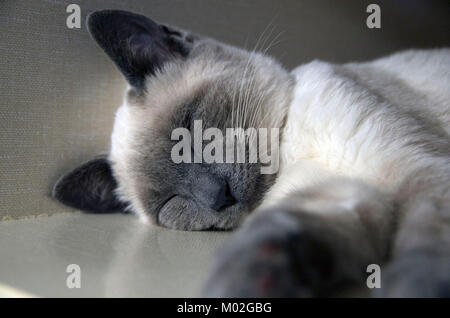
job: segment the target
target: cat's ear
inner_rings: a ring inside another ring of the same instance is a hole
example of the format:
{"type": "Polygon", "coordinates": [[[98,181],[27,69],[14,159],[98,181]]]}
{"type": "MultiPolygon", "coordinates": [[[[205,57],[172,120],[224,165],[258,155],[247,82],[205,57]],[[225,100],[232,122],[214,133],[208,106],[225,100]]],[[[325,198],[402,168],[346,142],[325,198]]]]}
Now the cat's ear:
{"type": "Polygon", "coordinates": [[[166,26],[157,23],[147,17],[129,12],[117,10],[105,10],[94,12],[88,16],[87,21],[88,30],[92,36],[115,63],[123,74],[131,86],[141,89],[144,88],[146,76],[152,75],[166,62],[175,58],[185,58],[189,53],[193,39],[184,32],[175,30],[166,26]]]}
{"type": "Polygon", "coordinates": [[[62,176],[55,185],[52,192],[52,196],[61,202],[72,207],[89,212],[100,213],[125,212],[126,204],[118,199],[115,193],[117,187],[117,183],[112,173],[111,167],[106,157],[102,156],[83,164],[67,174],[62,176]]]}

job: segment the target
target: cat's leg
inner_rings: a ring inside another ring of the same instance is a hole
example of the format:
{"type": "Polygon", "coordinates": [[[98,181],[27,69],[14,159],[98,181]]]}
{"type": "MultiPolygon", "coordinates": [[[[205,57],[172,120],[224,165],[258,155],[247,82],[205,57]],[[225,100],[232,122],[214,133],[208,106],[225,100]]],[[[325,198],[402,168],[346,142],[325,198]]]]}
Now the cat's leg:
{"type": "Polygon", "coordinates": [[[366,270],[368,265],[373,263],[380,264],[386,257],[392,231],[392,216],[394,208],[389,197],[366,185],[340,178],[315,187],[292,193],[281,202],[254,214],[218,254],[218,258],[209,280],[204,288],[204,295],[211,297],[230,297],[315,296],[328,295],[347,283],[364,283],[367,277],[366,270]]]}
{"type": "Polygon", "coordinates": [[[397,201],[404,203],[401,207],[401,218],[396,238],[393,245],[392,260],[386,269],[382,269],[382,282],[379,295],[387,297],[450,297],[450,172],[449,165],[439,172],[433,173],[428,170],[423,170],[420,175],[413,176],[404,182],[397,201]]]}

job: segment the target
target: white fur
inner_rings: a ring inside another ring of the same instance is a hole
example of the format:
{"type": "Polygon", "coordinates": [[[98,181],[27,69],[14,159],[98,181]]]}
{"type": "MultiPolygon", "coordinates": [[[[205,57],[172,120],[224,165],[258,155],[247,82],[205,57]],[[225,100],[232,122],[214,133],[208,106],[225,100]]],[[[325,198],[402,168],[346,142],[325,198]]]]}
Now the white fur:
{"type": "Polygon", "coordinates": [[[277,182],[267,196],[265,203],[270,204],[294,190],[321,183],[331,176],[342,176],[359,179],[388,191],[395,190],[404,179],[417,170],[432,165],[448,165],[448,161],[423,151],[415,145],[437,138],[431,132],[437,128],[448,133],[441,142],[447,142],[450,123],[450,49],[423,51],[408,51],[366,63],[355,63],[340,65],[317,61],[296,68],[293,72],[296,78],[294,97],[289,111],[281,145],[280,174],[277,182]]]}

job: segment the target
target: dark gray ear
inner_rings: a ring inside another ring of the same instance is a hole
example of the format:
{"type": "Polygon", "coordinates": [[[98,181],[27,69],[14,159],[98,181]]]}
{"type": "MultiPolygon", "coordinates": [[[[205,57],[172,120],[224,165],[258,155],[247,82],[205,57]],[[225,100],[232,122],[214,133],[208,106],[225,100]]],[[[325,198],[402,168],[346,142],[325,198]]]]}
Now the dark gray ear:
{"type": "Polygon", "coordinates": [[[88,30],[92,36],[115,63],[131,85],[137,88],[144,88],[145,80],[146,76],[151,75],[167,61],[174,58],[182,58],[188,55],[191,41],[185,38],[186,34],[172,29],[166,26],[161,25],[150,19],[141,15],[119,10],[106,10],[102,11],[97,11],[89,15],[87,21],[88,30]]]}
{"type": "Polygon", "coordinates": [[[125,203],[120,201],[115,194],[115,190],[117,187],[117,183],[114,177],[109,163],[105,156],[87,162],[78,167],[74,170],[63,176],[58,180],[53,189],[52,196],[61,202],[69,206],[85,211],[99,213],[124,212],[126,207],[125,203]]]}

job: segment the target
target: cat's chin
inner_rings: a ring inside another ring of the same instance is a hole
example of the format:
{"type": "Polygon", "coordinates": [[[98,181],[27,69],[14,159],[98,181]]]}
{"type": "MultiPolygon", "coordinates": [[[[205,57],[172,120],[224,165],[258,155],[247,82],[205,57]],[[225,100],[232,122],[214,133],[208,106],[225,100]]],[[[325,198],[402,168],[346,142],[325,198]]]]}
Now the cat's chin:
{"type": "Polygon", "coordinates": [[[247,213],[237,206],[236,207],[230,208],[220,212],[207,210],[196,209],[188,212],[184,211],[184,212],[167,209],[161,210],[158,214],[156,223],[161,226],[172,229],[186,231],[229,231],[239,227],[239,226],[245,218],[247,213]]]}
{"type": "Polygon", "coordinates": [[[235,229],[239,226],[239,223],[232,225],[228,225],[206,224],[199,224],[194,222],[190,224],[186,224],[174,221],[170,222],[158,222],[158,225],[167,228],[174,230],[187,231],[231,231],[235,229]]]}

